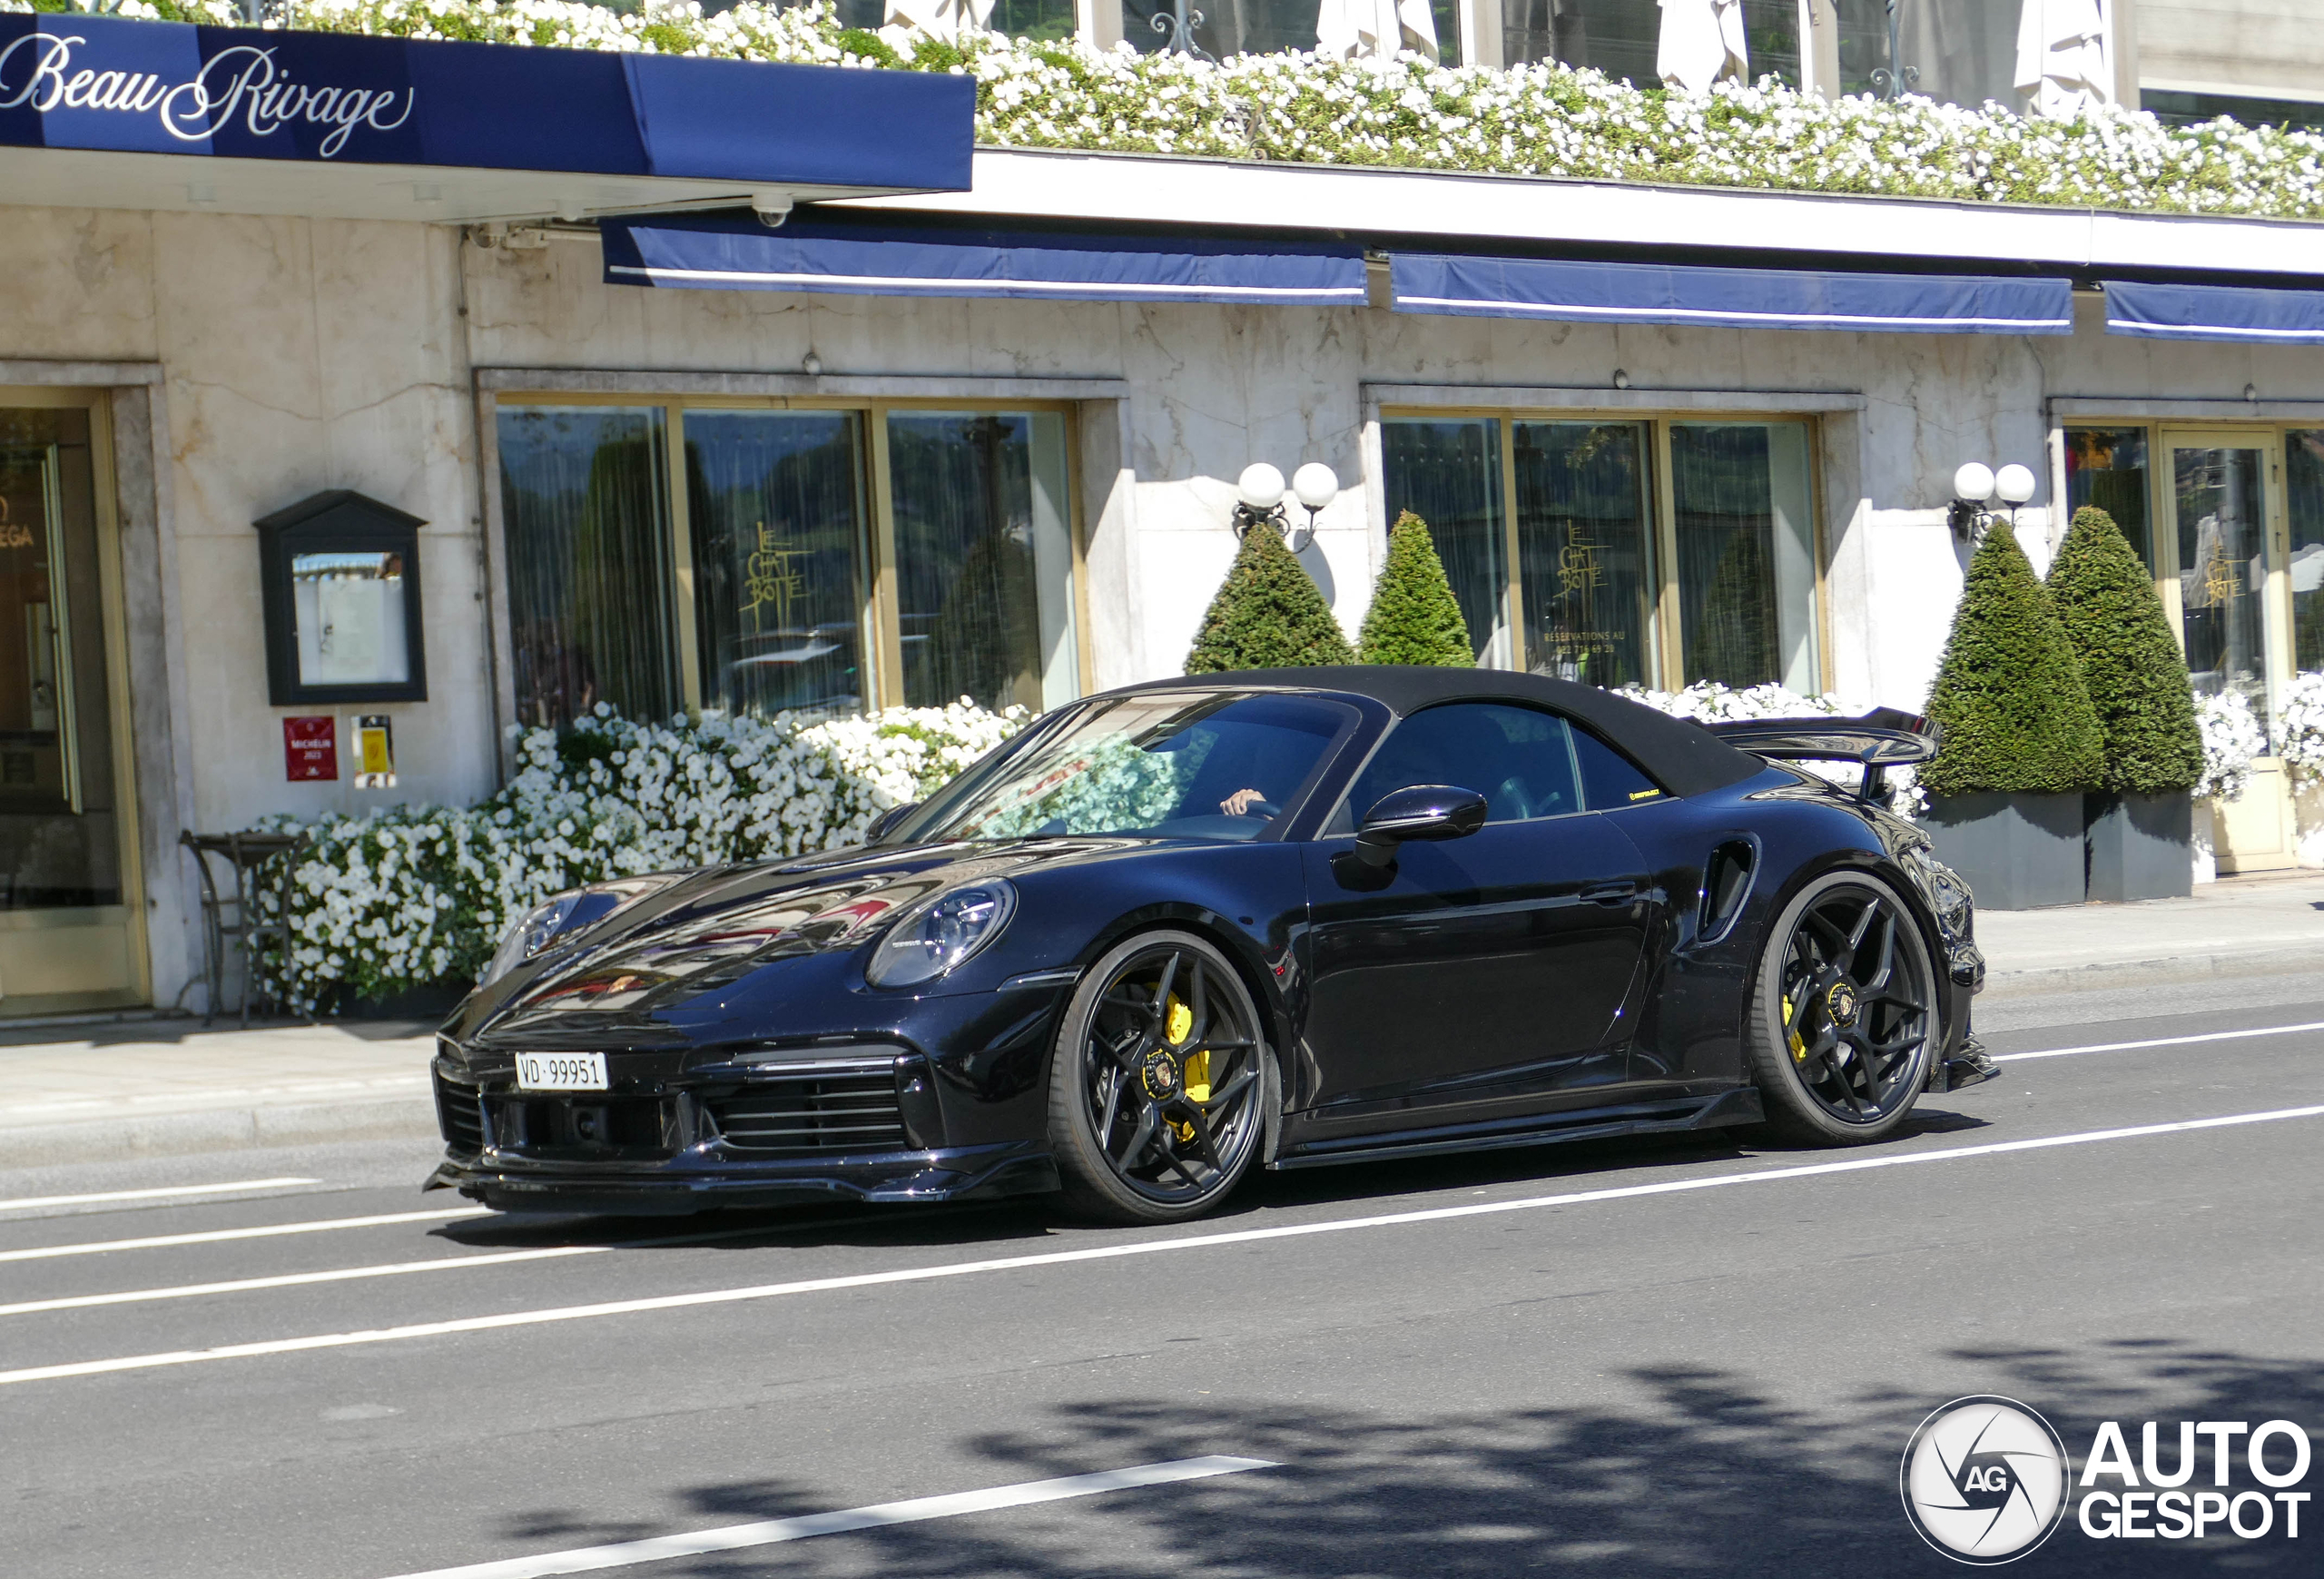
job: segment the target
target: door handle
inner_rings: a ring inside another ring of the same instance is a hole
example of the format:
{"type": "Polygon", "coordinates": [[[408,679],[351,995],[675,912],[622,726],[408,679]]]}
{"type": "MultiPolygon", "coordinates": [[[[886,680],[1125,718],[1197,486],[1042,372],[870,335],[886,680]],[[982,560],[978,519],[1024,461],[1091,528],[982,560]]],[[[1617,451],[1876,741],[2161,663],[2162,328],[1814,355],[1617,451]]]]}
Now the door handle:
{"type": "Polygon", "coordinates": [[[1637,894],[1637,883],[1630,880],[1610,880],[1586,883],[1579,889],[1579,898],[1610,907],[1628,904],[1637,894]]]}

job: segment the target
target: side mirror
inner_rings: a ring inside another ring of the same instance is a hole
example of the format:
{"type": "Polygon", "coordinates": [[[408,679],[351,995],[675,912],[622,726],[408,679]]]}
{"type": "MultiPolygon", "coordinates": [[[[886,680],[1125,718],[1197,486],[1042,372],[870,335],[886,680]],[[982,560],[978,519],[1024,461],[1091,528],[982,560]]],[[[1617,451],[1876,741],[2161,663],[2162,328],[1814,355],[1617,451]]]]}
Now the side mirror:
{"type": "Polygon", "coordinates": [[[917,810],[920,803],[910,803],[891,808],[881,814],[868,825],[864,837],[865,845],[869,845],[876,843],[911,813],[917,810]]]}
{"type": "Polygon", "coordinates": [[[1409,841],[1442,841],[1463,837],[1477,832],[1485,823],[1488,808],[1485,797],[1474,791],[1448,785],[1415,785],[1390,793],[1371,808],[1359,826],[1355,854],[1369,866],[1384,867],[1393,863],[1397,845],[1409,841]]]}

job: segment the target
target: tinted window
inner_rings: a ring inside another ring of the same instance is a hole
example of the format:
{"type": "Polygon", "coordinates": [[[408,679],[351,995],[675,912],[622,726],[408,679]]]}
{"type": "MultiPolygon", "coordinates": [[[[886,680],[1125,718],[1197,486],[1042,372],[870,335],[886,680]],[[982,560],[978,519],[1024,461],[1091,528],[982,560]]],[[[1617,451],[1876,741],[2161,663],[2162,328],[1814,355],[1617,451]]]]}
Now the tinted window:
{"type": "Polygon", "coordinates": [[[1356,823],[1388,792],[1416,785],[1448,785],[1476,791],[1487,798],[1489,821],[1502,822],[1562,815],[1581,810],[1569,725],[1554,715],[1502,704],[1459,703],[1431,708],[1403,720],[1393,729],[1351,790],[1346,805],[1356,823]]]}
{"type": "Polygon", "coordinates": [[[1023,749],[970,773],[895,832],[898,840],[992,839],[1109,834],[1243,841],[1269,830],[1295,804],[1333,743],[1354,724],[1355,715],[1342,704],[1268,694],[1143,693],[1095,702],[1075,711],[1023,749]]]}
{"type": "Polygon", "coordinates": [[[1664,798],[1664,792],[1630,760],[1583,729],[1573,729],[1571,736],[1588,808],[1602,812],[1664,798]]]}

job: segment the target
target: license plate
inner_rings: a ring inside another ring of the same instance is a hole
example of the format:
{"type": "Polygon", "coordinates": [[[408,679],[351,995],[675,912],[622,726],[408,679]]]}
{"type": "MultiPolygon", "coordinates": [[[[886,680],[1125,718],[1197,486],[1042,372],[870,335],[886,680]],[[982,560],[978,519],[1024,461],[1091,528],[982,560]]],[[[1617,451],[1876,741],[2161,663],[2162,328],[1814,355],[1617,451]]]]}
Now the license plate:
{"type": "Polygon", "coordinates": [[[605,1090],[609,1087],[604,1053],[520,1053],[517,1055],[517,1086],[524,1090],[605,1090]]]}

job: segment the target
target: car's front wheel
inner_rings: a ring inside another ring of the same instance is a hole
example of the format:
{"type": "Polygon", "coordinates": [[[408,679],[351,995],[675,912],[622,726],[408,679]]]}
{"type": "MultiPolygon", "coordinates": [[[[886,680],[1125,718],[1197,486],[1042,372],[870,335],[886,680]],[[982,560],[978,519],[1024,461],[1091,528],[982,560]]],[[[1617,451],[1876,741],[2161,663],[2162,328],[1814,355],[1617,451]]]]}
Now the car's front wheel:
{"type": "Polygon", "coordinates": [[[1808,883],[1782,912],[1763,952],[1747,1024],[1746,1045],[1773,1132],[1784,1140],[1823,1145],[1865,1144],[1886,1137],[1903,1124],[1925,1081],[1943,1036],[1931,955],[1920,929],[1895,889],[1866,873],[1829,873],[1808,883]]]}
{"type": "Polygon", "coordinates": [[[1118,1222],[1168,1222],[1196,1217],[1216,1206],[1247,1172],[1260,1147],[1268,1090],[1264,1038],[1253,997],[1220,951],[1190,933],[1156,931],[1117,946],[1087,972],[1068,1007],[1052,1058],[1049,1130],[1068,1207],[1080,1215],[1118,1222]]]}

